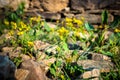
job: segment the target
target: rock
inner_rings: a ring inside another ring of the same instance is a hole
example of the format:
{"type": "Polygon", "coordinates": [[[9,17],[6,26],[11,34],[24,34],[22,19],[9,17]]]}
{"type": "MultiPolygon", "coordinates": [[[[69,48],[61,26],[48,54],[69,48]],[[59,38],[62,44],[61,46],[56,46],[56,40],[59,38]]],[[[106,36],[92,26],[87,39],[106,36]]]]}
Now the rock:
{"type": "Polygon", "coordinates": [[[50,44],[40,41],[34,41],[34,50],[36,51],[40,50],[38,51],[42,51],[49,46],[50,46],[50,44]]]}
{"type": "Polygon", "coordinates": [[[6,8],[16,10],[18,7],[22,2],[25,3],[25,8],[26,10],[29,6],[29,1],[27,0],[0,0],[0,8],[6,8]]]}
{"type": "Polygon", "coordinates": [[[83,66],[83,69],[88,70],[96,69],[100,69],[101,72],[109,72],[112,68],[113,70],[114,64],[112,62],[106,61],[101,61],[87,60],[80,60],[76,63],[80,66],[83,66]]]}
{"type": "Polygon", "coordinates": [[[62,19],[61,18],[61,15],[58,13],[48,12],[44,12],[39,14],[45,19],[58,20],[62,19]]]}
{"type": "Polygon", "coordinates": [[[47,73],[49,69],[51,64],[53,64],[56,60],[56,58],[52,57],[54,58],[46,59],[38,61],[43,68],[44,66],[45,73],[47,73]]]}
{"type": "Polygon", "coordinates": [[[87,55],[88,59],[89,59],[97,61],[111,61],[111,58],[105,55],[96,53],[91,53],[87,55]]]}
{"type": "Polygon", "coordinates": [[[56,28],[58,26],[54,24],[55,23],[47,22],[47,25],[51,28],[56,28]]]}
{"type": "Polygon", "coordinates": [[[17,69],[15,75],[16,80],[28,80],[28,76],[30,72],[28,70],[22,69],[17,69]]]}
{"type": "Polygon", "coordinates": [[[71,13],[63,13],[64,16],[69,18],[73,18],[75,15],[71,13]]]}
{"type": "Polygon", "coordinates": [[[107,1],[103,0],[71,0],[71,8],[75,10],[80,10],[85,9],[83,10],[90,9],[91,10],[104,8],[111,5],[111,4],[115,3],[115,0],[105,0],[107,1]]]}
{"type": "Polygon", "coordinates": [[[30,56],[23,54],[18,55],[22,58],[22,61],[31,60],[35,60],[35,59],[31,54],[30,56]]]}
{"type": "MultiPolygon", "coordinates": [[[[101,23],[102,20],[101,15],[91,14],[77,14],[75,17],[75,18],[80,19],[80,17],[84,17],[86,21],[88,21],[90,23],[94,24],[101,23]]],[[[114,19],[114,18],[110,13],[108,17],[108,22],[112,22],[114,19]]]]}
{"type": "Polygon", "coordinates": [[[60,11],[66,8],[68,4],[69,0],[40,0],[41,2],[41,4],[44,9],[44,10],[52,12],[56,12],[55,13],[60,11]]]}
{"type": "Polygon", "coordinates": [[[100,70],[98,69],[92,69],[94,70],[84,72],[81,76],[82,79],[87,79],[95,77],[100,77],[100,70]]]}
{"type": "Polygon", "coordinates": [[[28,61],[24,61],[21,65],[21,68],[24,69],[31,71],[30,72],[29,77],[28,75],[28,80],[46,80],[45,72],[44,71],[41,67],[40,64],[32,60],[26,60],[28,61]]]}
{"type": "Polygon", "coordinates": [[[12,61],[11,62],[7,56],[0,56],[0,80],[12,79],[13,80],[15,77],[14,76],[16,68],[16,67],[12,61]]]}

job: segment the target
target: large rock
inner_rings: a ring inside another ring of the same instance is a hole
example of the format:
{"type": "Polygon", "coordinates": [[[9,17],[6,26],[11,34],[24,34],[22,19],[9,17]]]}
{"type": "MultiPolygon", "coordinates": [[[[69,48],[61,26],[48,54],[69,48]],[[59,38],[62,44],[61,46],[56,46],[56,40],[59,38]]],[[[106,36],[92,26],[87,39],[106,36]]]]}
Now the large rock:
{"type": "Polygon", "coordinates": [[[28,61],[24,61],[21,65],[21,68],[25,69],[30,71],[30,73],[28,77],[28,80],[46,80],[45,72],[44,71],[41,67],[39,63],[35,62],[32,60],[26,60],[28,61]]]}
{"type": "Polygon", "coordinates": [[[62,10],[66,7],[67,7],[69,0],[40,0],[41,2],[42,7],[46,10],[52,12],[58,12],[62,10]]]}
{"type": "MultiPolygon", "coordinates": [[[[84,17],[86,21],[88,21],[90,23],[95,24],[103,22],[102,21],[101,15],[92,14],[88,14],[87,13],[83,14],[77,14],[75,17],[75,18],[80,19],[82,17],[84,17]]],[[[110,13],[108,16],[108,22],[112,22],[114,19],[114,18],[110,13]]]]}
{"type": "Polygon", "coordinates": [[[25,3],[25,8],[28,8],[29,6],[29,1],[27,0],[0,0],[0,8],[6,8],[16,10],[18,7],[22,2],[25,3]]]}
{"type": "Polygon", "coordinates": [[[4,80],[9,79],[7,80],[11,79],[14,80],[14,76],[16,68],[16,67],[12,61],[11,62],[7,56],[0,56],[0,80],[4,80]]]}
{"type": "Polygon", "coordinates": [[[89,70],[95,69],[99,69],[101,73],[102,72],[109,72],[112,68],[113,70],[114,64],[112,62],[108,61],[101,61],[87,60],[80,60],[76,63],[80,66],[83,66],[83,69],[87,70],[91,71],[89,70]]]}
{"type": "Polygon", "coordinates": [[[101,9],[99,8],[104,8],[108,6],[109,6],[115,2],[115,0],[71,0],[71,8],[76,10],[87,9],[99,9],[97,8],[101,9]]]}
{"type": "Polygon", "coordinates": [[[28,76],[30,72],[28,70],[22,69],[17,69],[15,73],[15,76],[16,80],[28,80],[28,76]]]}

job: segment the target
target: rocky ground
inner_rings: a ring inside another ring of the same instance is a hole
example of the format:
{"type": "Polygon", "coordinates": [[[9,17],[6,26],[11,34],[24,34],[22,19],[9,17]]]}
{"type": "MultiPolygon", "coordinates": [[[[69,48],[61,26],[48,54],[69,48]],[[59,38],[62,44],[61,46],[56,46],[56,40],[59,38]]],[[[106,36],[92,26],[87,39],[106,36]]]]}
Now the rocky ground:
{"type": "MultiPolygon", "coordinates": [[[[109,16],[108,21],[109,23],[113,21],[116,16],[120,16],[120,10],[119,6],[120,4],[120,0],[106,0],[108,1],[102,0],[86,0],[82,1],[78,0],[24,0],[25,1],[26,5],[25,6],[25,17],[36,16],[42,16],[44,19],[49,20],[58,21],[56,20],[61,20],[66,17],[72,18],[74,17],[78,19],[81,17],[84,17],[86,21],[90,22],[90,23],[98,26],[98,24],[101,24],[101,14],[104,9],[107,9],[109,12],[109,16]]],[[[46,58],[47,54],[45,54],[46,49],[47,50],[51,52],[53,54],[57,54],[56,51],[56,45],[51,47],[51,44],[40,41],[35,41],[34,44],[34,49],[39,52],[37,52],[36,57],[34,56],[29,55],[29,56],[24,54],[20,54],[22,51],[21,47],[18,47],[14,49],[14,47],[2,47],[5,45],[0,46],[1,49],[0,54],[0,80],[52,80],[46,75],[48,72],[49,68],[49,64],[55,63],[56,59],[55,57],[46,58]],[[18,68],[15,65],[11,60],[15,59],[16,57],[18,58],[19,56],[20,60],[20,61],[17,62],[22,62],[18,68]]],[[[79,55],[82,55],[87,53],[87,57],[86,55],[87,60],[78,60],[76,63],[77,65],[82,66],[85,71],[85,72],[78,76],[77,76],[76,80],[90,79],[95,80],[102,80],[101,76],[100,75],[101,73],[105,73],[110,72],[111,69],[114,69],[114,64],[111,59],[111,58],[105,55],[97,53],[87,52],[80,50],[78,50],[79,55]]],[[[23,0],[0,0],[0,19],[4,18],[4,11],[6,11],[12,8],[14,10],[16,10],[20,2],[23,1],[23,0]]],[[[48,25],[52,26],[50,27],[54,27],[57,26],[53,23],[48,22],[48,25]]],[[[2,39],[2,35],[0,38],[1,39],[2,39]]],[[[71,52],[72,52],[72,50],[68,51],[71,52]]]]}

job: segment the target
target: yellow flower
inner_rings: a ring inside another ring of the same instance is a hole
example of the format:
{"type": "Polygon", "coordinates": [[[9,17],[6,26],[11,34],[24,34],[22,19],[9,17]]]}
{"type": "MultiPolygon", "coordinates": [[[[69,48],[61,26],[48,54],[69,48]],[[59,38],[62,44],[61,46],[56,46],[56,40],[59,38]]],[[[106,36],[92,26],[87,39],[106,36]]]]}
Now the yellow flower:
{"type": "Polygon", "coordinates": [[[19,35],[19,36],[23,34],[23,30],[22,32],[18,32],[17,35],[19,35]]]}
{"type": "Polygon", "coordinates": [[[80,32],[74,32],[74,34],[76,37],[80,37],[80,32]]]}
{"type": "Polygon", "coordinates": [[[54,32],[56,30],[53,28],[51,28],[51,32],[54,32]]]}
{"type": "Polygon", "coordinates": [[[83,22],[80,20],[73,18],[73,23],[76,23],[78,25],[83,25],[83,22]]]}
{"type": "Polygon", "coordinates": [[[14,32],[12,29],[8,34],[11,36],[15,33],[14,32]]]}
{"type": "Polygon", "coordinates": [[[120,29],[117,29],[117,27],[114,31],[114,32],[118,32],[116,33],[120,32],[120,29]]]}
{"type": "Polygon", "coordinates": [[[60,76],[62,80],[66,80],[65,79],[64,75],[62,75],[60,76]]]}
{"type": "Polygon", "coordinates": [[[27,25],[23,22],[21,21],[19,24],[19,25],[22,29],[26,29],[27,27],[27,25]]]}
{"type": "Polygon", "coordinates": [[[34,43],[29,41],[28,44],[29,47],[31,47],[35,44],[34,43]]]}
{"type": "Polygon", "coordinates": [[[41,18],[39,15],[38,17],[34,17],[30,18],[30,21],[33,21],[40,22],[41,18]]]}
{"type": "Polygon", "coordinates": [[[6,20],[4,20],[4,23],[7,27],[9,24],[10,23],[6,20]]]}
{"type": "Polygon", "coordinates": [[[15,22],[11,22],[12,29],[16,29],[17,28],[17,24],[15,22]]]}
{"type": "Polygon", "coordinates": [[[70,18],[65,18],[65,21],[67,22],[71,22],[74,21],[70,18]]]}
{"type": "Polygon", "coordinates": [[[65,26],[69,27],[73,27],[73,23],[69,23],[71,22],[65,24],[67,25],[65,26]]]}
{"type": "Polygon", "coordinates": [[[59,35],[63,35],[61,36],[66,35],[70,32],[63,27],[62,28],[58,30],[59,35]]]}

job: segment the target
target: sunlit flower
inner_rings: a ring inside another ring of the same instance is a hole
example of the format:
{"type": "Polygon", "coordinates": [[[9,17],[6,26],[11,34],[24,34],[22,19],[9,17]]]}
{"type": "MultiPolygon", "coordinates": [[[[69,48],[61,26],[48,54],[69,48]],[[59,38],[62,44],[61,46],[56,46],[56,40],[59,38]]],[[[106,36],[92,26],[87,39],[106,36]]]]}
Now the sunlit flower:
{"type": "Polygon", "coordinates": [[[26,29],[27,27],[27,25],[23,22],[21,21],[19,24],[19,25],[22,29],[26,29]]]}
{"type": "Polygon", "coordinates": [[[12,29],[16,29],[17,28],[17,24],[15,22],[11,22],[12,29]]]}
{"type": "Polygon", "coordinates": [[[62,75],[60,76],[62,80],[66,80],[65,79],[64,75],[62,75]]]}
{"type": "Polygon", "coordinates": [[[59,35],[67,35],[69,31],[63,27],[62,28],[58,30],[59,35]]]}
{"type": "Polygon", "coordinates": [[[61,40],[63,40],[65,36],[66,37],[69,33],[69,31],[63,27],[61,28],[57,31],[61,40]]]}
{"type": "Polygon", "coordinates": [[[10,23],[6,20],[4,20],[4,23],[7,27],[9,24],[10,23]]]}
{"type": "Polygon", "coordinates": [[[73,23],[66,23],[66,26],[69,27],[73,27],[74,26],[73,23]]]}
{"type": "Polygon", "coordinates": [[[114,31],[114,32],[118,32],[116,33],[120,32],[120,29],[117,29],[117,27],[114,31]]]}
{"type": "Polygon", "coordinates": [[[29,47],[31,47],[35,44],[34,43],[29,41],[28,44],[29,47]]]}
{"type": "Polygon", "coordinates": [[[33,21],[40,22],[41,18],[39,15],[38,17],[34,17],[30,18],[30,21],[33,21]]]}
{"type": "Polygon", "coordinates": [[[14,33],[14,32],[13,30],[9,31],[8,35],[9,34],[11,37],[14,33]]]}
{"type": "Polygon", "coordinates": [[[76,23],[78,25],[83,25],[83,22],[80,20],[73,18],[73,23],[76,23]]]}
{"type": "Polygon", "coordinates": [[[65,21],[67,22],[71,22],[74,21],[70,18],[65,18],[65,21]]]}
{"type": "Polygon", "coordinates": [[[75,31],[74,34],[76,37],[80,37],[80,32],[75,31]]]}
{"type": "Polygon", "coordinates": [[[17,35],[19,35],[19,36],[23,34],[25,32],[22,31],[20,32],[18,32],[17,35]]]}

